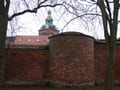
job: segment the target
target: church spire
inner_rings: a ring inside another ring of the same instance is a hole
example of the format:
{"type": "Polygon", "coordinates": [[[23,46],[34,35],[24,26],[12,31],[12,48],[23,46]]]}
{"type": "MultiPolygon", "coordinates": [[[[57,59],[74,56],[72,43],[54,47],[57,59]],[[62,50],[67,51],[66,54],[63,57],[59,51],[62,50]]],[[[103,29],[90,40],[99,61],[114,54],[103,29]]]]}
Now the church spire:
{"type": "Polygon", "coordinates": [[[40,30],[46,29],[50,29],[57,30],[56,26],[54,25],[53,24],[53,19],[51,15],[51,11],[49,9],[48,14],[48,15],[46,19],[45,18],[46,23],[42,26],[40,30]]]}

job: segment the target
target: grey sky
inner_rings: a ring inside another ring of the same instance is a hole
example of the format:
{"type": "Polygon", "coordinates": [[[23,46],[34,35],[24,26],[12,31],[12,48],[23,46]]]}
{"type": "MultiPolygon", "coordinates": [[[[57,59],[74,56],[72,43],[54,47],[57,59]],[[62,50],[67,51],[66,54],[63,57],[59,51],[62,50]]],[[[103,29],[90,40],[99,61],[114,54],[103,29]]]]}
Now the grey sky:
{"type": "MultiPolygon", "coordinates": [[[[16,35],[38,35],[38,31],[43,24],[45,23],[45,19],[47,16],[47,11],[50,10],[52,11],[52,16],[54,20],[54,26],[55,24],[57,28],[61,31],[66,23],[71,19],[75,17],[75,15],[72,15],[66,11],[65,10],[63,7],[49,8],[50,7],[46,8],[43,8],[39,9],[37,13],[35,14],[28,13],[18,16],[14,19],[11,21],[10,22],[14,23],[12,27],[13,27],[12,30],[10,24],[8,24],[8,29],[7,36],[16,35]],[[10,32],[13,31],[14,31],[14,33],[10,32]]],[[[76,19],[70,23],[65,27],[63,31],[76,31],[80,32],[93,36],[97,38],[104,38],[103,34],[103,30],[102,25],[99,24],[102,23],[99,19],[96,19],[92,21],[90,21],[86,23],[85,24],[84,19],[76,19]],[[87,25],[88,24],[90,25],[87,25]]],[[[15,1],[11,0],[12,1],[11,8],[9,12],[10,15],[16,11],[18,10],[14,8],[14,5],[17,5],[16,0],[15,1]]],[[[17,9],[21,8],[22,11],[22,7],[20,7],[17,9]]],[[[119,35],[119,30],[118,33],[119,35]]]]}

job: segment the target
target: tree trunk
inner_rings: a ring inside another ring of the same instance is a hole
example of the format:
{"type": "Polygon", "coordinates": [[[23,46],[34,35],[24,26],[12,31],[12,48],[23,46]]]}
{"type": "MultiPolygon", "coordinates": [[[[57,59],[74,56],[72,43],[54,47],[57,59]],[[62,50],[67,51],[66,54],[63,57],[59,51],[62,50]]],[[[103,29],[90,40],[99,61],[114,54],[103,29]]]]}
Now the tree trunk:
{"type": "Polygon", "coordinates": [[[6,34],[7,28],[8,18],[7,14],[8,14],[4,6],[4,0],[0,0],[0,85],[3,85],[5,81],[5,46],[6,34]]]}
{"type": "Polygon", "coordinates": [[[105,43],[107,43],[108,55],[107,65],[105,75],[106,75],[105,78],[105,83],[104,90],[114,90],[114,65],[115,55],[115,51],[116,47],[115,40],[114,41],[112,37],[112,39],[110,38],[111,39],[107,42],[105,43]]]}

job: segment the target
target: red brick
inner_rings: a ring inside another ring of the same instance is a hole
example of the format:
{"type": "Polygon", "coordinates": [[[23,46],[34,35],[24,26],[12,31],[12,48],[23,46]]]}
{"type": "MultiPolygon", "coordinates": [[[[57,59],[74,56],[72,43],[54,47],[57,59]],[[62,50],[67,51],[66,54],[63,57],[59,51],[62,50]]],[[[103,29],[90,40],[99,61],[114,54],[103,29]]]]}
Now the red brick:
{"type": "Polygon", "coordinates": [[[94,52],[93,54],[94,46],[94,40],[93,38],[80,35],[74,36],[76,35],[67,35],[67,34],[63,36],[64,35],[60,34],[50,38],[50,45],[49,43],[50,51],[49,49],[50,54],[49,67],[48,75],[48,79],[64,83],[68,83],[70,84],[74,83],[79,84],[91,82],[94,82],[94,52]]]}
{"type": "Polygon", "coordinates": [[[46,77],[46,72],[48,68],[48,50],[31,49],[10,49],[6,51],[8,52],[8,54],[7,58],[6,77],[7,82],[13,82],[11,83],[22,82],[38,81],[40,81],[41,79],[45,79],[46,77]]]}

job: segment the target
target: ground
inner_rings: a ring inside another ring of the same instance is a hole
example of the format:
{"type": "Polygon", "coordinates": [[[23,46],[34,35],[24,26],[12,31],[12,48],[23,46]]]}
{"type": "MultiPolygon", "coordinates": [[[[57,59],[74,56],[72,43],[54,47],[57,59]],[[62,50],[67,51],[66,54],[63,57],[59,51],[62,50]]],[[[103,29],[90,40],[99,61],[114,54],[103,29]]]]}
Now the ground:
{"type": "MultiPolygon", "coordinates": [[[[103,90],[103,86],[96,86],[92,87],[94,86],[90,87],[78,87],[80,88],[74,87],[61,87],[63,88],[57,87],[47,87],[33,86],[11,86],[7,87],[1,87],[0,90],[55,90],[53,89],[58,90],[103,90]]],[[[115,90],[120,90],[120,86],[115,86],[115,90]]]]}

